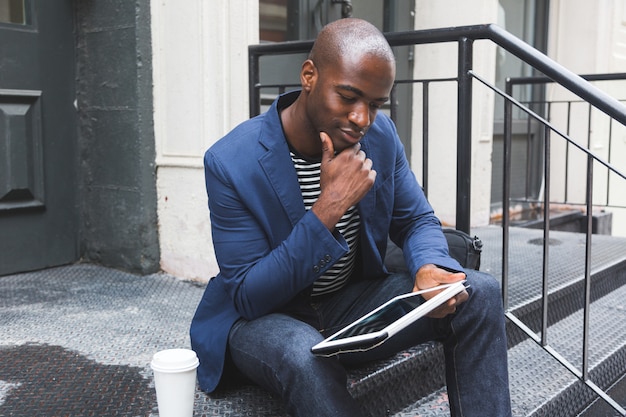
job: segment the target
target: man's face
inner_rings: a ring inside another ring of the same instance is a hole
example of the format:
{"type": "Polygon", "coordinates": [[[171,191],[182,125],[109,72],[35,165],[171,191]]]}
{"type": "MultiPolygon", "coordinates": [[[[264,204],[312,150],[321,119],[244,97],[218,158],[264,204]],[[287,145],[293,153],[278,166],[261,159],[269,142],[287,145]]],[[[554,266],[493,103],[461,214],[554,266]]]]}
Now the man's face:
{"type": "Polygon", "coordinates": [[[336,153],[359,142],[374,121],[379,109],[389,98],[395,75],[395,68],[394,64],[376,57],[370,56],[357,59],[344,58],[338,65],[328,65],[317,71],[312,81],[307,102],[307,110],[309,118],[313,126],[318,132],[324,131],[331,137],[336,153]]]}

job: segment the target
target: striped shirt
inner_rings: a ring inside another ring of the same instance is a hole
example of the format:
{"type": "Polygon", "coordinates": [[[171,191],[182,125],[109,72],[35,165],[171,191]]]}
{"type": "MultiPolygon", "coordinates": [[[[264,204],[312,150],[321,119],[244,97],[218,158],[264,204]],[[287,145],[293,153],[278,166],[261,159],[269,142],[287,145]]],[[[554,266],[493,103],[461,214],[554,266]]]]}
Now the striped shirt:
{"type": "MultiPolygon", "coordinates": [[[[356,254],[357,250],[360,225],[360,217],[355,205],[348,209],[334,228],[343,236],[349,247],[348,253],[340,259],[332,266],[319,278],[314,283],[312,292],[313,296],[328,294],[338,290],[346,284],[354,268],[356,254]]],[[[298,156],[291,152],[291,157],[295,167],[306,211],[309,211],[320,195],[320,162],[314,162],[306,160],[298,156]]]]}

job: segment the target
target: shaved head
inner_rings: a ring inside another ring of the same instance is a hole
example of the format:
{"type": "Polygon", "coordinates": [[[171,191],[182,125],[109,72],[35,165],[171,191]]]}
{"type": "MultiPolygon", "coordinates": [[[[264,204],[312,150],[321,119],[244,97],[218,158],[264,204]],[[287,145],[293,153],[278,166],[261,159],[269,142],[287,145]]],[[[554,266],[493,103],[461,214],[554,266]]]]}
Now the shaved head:
{"type": "Polygon", "coordinates": [[[318,35],[311,51],[309,57],[321,71],[325,66],[337,64],[341,60],[359,60],[366,56],[375,57],[391,63],[395,66],[395,58],[390,46],[382,33],[372,24],[364,20],[352,18],[347,18],[331,22],[322,29],[318,35]]]}
{"type": "Polygon", "coordinates": [[[322,144],[320,140],[320,132],[326,133],[335,152],[340,152],[353,146],[360,141],[374,121],[378,110],[389,100],[395,79],[395,58],[390,46],[385,37],[374,25],[363,20],[350,18],[339,20],[326,25],[320,32],[307,59],[303,62],[300,73],[301,90],[295,101],[281,112],[281,118],[286,136],[289,142],[300,154],[318,158],[322,153],[322,144]]]}

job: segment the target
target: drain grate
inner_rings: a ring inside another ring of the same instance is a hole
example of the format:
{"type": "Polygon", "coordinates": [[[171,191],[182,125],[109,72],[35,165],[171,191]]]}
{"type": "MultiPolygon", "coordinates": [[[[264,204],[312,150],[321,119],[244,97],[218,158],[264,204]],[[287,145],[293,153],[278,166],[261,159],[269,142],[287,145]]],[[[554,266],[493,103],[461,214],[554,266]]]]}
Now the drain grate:
{"type": "MultiPolygon", "coordinates": [[[[544,242],[544,238],[535,238],[537,239],[532,239],[528,241],[529,244],[534,245],[542,246],[544,242]]],[[[549,246],[554,246],[559,245],[562,243],[559,239],[549,238],[548,242],[549,246]]]]}

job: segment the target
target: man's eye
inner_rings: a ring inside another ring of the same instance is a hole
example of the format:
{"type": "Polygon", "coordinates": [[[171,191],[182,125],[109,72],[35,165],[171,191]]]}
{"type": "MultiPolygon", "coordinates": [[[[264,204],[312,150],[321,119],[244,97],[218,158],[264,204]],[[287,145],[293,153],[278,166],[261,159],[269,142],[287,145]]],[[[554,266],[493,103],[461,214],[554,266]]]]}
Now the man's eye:
{"type": "Polygon", "coordinates": [[[370,103],[370,107],[377,110],[381,108],[382,106],[381,104],[377,103],[373,102],[375,103],[370,103]]]}
{"type": "Polygon", "coordinates": [[[351,97],[340,94],[340,96],[343,101],[350,102],[350,103],[355,101],[355,98],[353,97],[351,97]]]}

